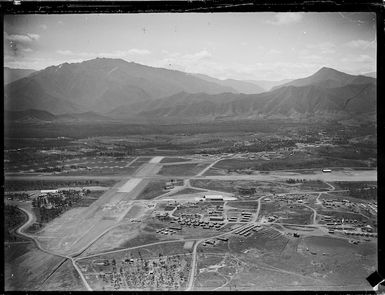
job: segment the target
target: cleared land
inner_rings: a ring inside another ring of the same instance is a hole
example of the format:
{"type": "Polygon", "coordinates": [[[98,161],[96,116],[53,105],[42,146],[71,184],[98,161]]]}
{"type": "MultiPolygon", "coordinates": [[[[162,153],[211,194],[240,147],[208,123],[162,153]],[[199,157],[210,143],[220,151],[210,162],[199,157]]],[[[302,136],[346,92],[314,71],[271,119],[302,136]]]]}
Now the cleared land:
{"type": "Polygon", "coordinates": [[[163,166],[163,168],[159,171],[159,175],[170,176],[193,176],[197,174],[201,171],[206,167],[208,166],[208,163],[203,163],[199,164],[189,164],[171,165],[163,166]]]}
{"type": "Polygon", "coordinates": [[[183,158],[171,157],[164,157],[161,161],[161,163],[167,163],[182,162],[190,161],[190,159],[183,158]]]}

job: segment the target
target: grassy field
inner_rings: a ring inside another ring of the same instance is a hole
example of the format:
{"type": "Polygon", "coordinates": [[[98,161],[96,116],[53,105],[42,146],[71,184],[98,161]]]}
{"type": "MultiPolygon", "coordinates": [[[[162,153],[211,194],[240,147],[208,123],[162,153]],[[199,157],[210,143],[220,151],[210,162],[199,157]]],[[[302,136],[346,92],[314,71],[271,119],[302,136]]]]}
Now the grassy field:
{"type": "Polygon", "coordinates": [[[15,206],[9,205],[5,205],[4,210],[4,241],[8,242],[12,242],[27,241],[27,239],[15,233],[15,230],[20,226],[26,222],[28,218],[26,214],[15,206]]]}
{"type": "Polygon", "coordinates": [[[254,212],[258,209],[258,202],[256,201],[229,201],[228,200],[227,205],[235,208],[248,210],[254,212]]]}
{"type": "Polygon", "coordinates": [[[153,243],[161,241],[158,237],[153,234],[147,234],[141,233],[141,234],[132,239],[129,240],[121,244],[120,248],[127,248],[144,245],[153,243]]]}
{"type": "Polygon", "coordinates": [[[259,216],[267,215],[266,216],[272,215],[277,212],[282,212],[282,211],[285,207],[276,202],[269,202],[267,203],[263,202],[261,206],[259,216]]]}
{"type": "Polygon", "coordinates": [[[216,272],[203,272],[205,273],[198,274],[195,280],[194,291],[207,291],[220,287],[226,283],[226,279],[221,275],[216,272]]]}
{"type": "Polygon", "coordinates": [[[123,224],[110,230],[95,242],[84,252],[82,256],[87,255],[95,254],[103,251],[107,251],[116,249],[120,249],[124,248],[125,243],[127,243],[130,239],[134,239],[138,235],[140,231],[140,224],[136,223],[130,223],[123,224]]]}
{"type": "Polygon", "coordinates": [[[328,191],[331,189],[330,186],[319,180],[308,180],[304,182],[301,182],[298,187],[300,190],[307,191],[328,191]]]}
{"type": "Polygon", "coordinates": [[[205,189],[212,190],[221,191],[231,193],[239,193],[238,188],[251,187],[256,187],[256,195],[259,195],[269,193],[284,193],[289,192],[292,188],[286,184],[281,182],[272,182],[260,181],[238,180],[224,180],[226,181],[218,180],[196,179],[190,181],[192,186],[205,189]]]}
{"type": "Polygon", "coordinates": [[[279,215],[283,218],[278,222],[283,223],[288,223],[305,225],[307,224],[311,224],[312,220],[311,219],[313,212],[313,211],[308,208],[304,207],[303,207],[299,209],[292,209],[286,210],[282,212],[279,215]]]}
{"type": "Polygon", "coordinates": [[[161,170],[159,172],[160,175],[167,176],[193,176],[197,174],[203,170],[204,168],[208,166],[208,164],[207,163],[203,163],[201,164],[187,164],[173,165],[163,166],[161,170]]]}
{"type": "Polygon", "coordinates": [[[248,170],[246,169],[261,171],[286,170],[301,169],[321,169],[325,167],[367,167],[367,162],[365,161],[353,159],[335,158],[324,156],[313,155],[299,152],[287,157],[281,159],[261,160],[237,159],[226,159],[219,162],[214,166],[215,168],[222,169],[229,171],[233,171],[242,172],[239,170],[248,170]]]}
{"type": "Polygon", "coordinates": [[[122,259],[120,258],[128,255],[134,258],[140,258],[140,254],[143,259],[147,259],[159,257],[159,254],[164,255],[173,255],[180,254],[189,253],[188,250],[184,249],[184,242],[169,242],[171,243],[160,244],[156,245],[146,246],[129,250],[125,250],[121,251],[115,253],[103,254],[90,258],[85,258],[78,261],[82,264],[87,263],[87,261],[98,259],[111,259],[113,258],[118,259],[122,259]]]}
{"type": "Polygon", "coordinates": [[[154,180],[147,184],[143,191],[141,192],[137,198],[138,199],[143,199],[145,200],[152,199],[163,194],[167,192],[168,191],[164,190],[165,182],[164,180],[154,180]]]}
{"type": "Polygon", "coordinates": [[[78,273],[75,269],[70,261],[66,260],[52,275],[41,287],[41,291],[87,291],[78,273]]]}
{"type": "Polygon", "coordinates": [[[190,159],[175,157],[166,157],[162,159],[160,163],[166,163],[183,162],[190,161],[190,159]]]}
{"type": "Polygon", "coordinates": [[[54,189],[64,187],[75,187],[96,186],[111,187],[117,183],[117,181],[112,179],[104,180],[87,179],[83,180],[84,179],[72,180],[49,180],[46,179],[42,180],[5,180],[5,191],[26,191],[33,190],[50,189],[54,189]]]}
{"type": "Polygon", "coordinates": [[[5,262],[6,275],[5,273],[5,289],[9,291],[11,290],[20,291],[35,291],[40,290],[41,287],[46,278],[54,271],[57,266],[63,262],[63,258],[47,254],[35,248],[34,244],[30,243],[28,244],[21,244],[13,245],[9,248],[5,248],[4,256],[6,257],[5,262]]]}

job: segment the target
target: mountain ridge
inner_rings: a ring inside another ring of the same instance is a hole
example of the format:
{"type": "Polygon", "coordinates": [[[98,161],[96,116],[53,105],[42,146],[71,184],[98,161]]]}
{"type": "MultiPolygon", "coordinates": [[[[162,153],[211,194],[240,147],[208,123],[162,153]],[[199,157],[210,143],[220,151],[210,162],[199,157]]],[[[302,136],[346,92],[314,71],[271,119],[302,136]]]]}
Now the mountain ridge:
{"type": "MultiPolygon", "coordinates": [[[[65,63],[58,66],[52,66],[31,75],[13,82],[6,87],[5,107],[10,110],[21,111],[28,109],[38,109],[50,112],[62,120],[161,120],[169,120],[181,122],[185,120],[205,121],[223,118],[231,120],[276,117],[301,118],[313,115],[329,117],[337,116],[353,116],[365,114],[374,114],[376,102],[376,79],[361,75],[355,76],[329,68],[324,67],[308,77],[292,80],[283,85],[276,86],[271,90],[253,94],[240,93],[233,88],[200,79],[193,74],[159,68],[154,68],[118,59],[109,59],[100,58],[79,63],[71,64],[65,63]],[[79,113],[85,114],[79,117],[79,113]]],[[[206,76],[207,80],[216,81],[219,79],[206,76]]],[[[241,84],[237,86],[248,87],[251,84],[241,84]]]]}
{"type": "Polygon", "coordinates": [[[155,99],[172,95],[181,91],[196,92],[204,92],[212,94],[226,92],[235,92],[234,89],[200,79],[179,71],[151,67],[118,59],[97,58],[79,63],[68,64],[64,63],[58,66],[50,66],[43,70],[36,72],[33,76],[25,78],[25,82],[19,79],[5,86],[5,105],[7,109],[21,110],[21,106],[27,105],[24,109],[33,108],[34,104],[38,105],[39,110],[43,104],[42,99],[45,100],[46,105],[45,109],[54,113],[83,112],[91,110],[97,112],[105,112],[126,102],[155,99]],[[59,100],[61,101],[61,107],[55,106],[59,100]],[[28,93],[34,93],[33,97],[28,93]],[[68,106],[64,106],[64,101],[68,106]]]}

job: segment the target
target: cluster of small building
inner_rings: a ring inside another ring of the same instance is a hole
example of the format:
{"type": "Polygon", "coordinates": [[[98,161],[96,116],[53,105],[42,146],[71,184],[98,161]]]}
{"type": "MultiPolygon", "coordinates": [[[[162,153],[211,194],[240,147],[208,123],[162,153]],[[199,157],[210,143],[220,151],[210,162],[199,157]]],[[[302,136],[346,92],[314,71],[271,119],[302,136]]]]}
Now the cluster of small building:
{"type": "Polygon", "coordinates": [[[249,222],[251,221],[252,213],[250,212],[242,211],[241,214],[240,222],[249,222]]]}
{"type": "Polygon", "coordinates": [[[326,200],[328,199],[322,199],[322,206],[326,208],[331,209],[338,207],[342,206],[340,205],[345,205],[346,207],[355,206],[355,203],[351,203],[347,200],[341,200],[343,201],[336,199],[332,199],[326,200]]]}
{"type": "Polygon", "coordinates": [[[222,203],[221,205],[218,205],[214,208],[209,208],[208,210],[209,220],[215,222],[223,222],[224,220],[224,215],[223,217],[224,212],[224,208],[222,203]]]}
{"type": "Polygon", "coordinates": [[[353,235],[358,236],[373,237],[377,237],[377,233],[362,232],[352,231],[345,231],[347,230],[343,231],[345,235],[353,235]]]}
{"type": "MultiPolygon", "coordinates": [[[[281,201],[291,205],[289,208],[293,208],[296,204],[309,204],[309,196],[307,195],[301,195],[293,194],[289,195],[283,194],[278,194],[280,195],[276,195],[274,199],[278,201],[281,201]]],[[[272,201],[268,198],[264,198],[264,201],[272,201]]]]}
{"type": "Polygon", "coordinates": [[[134,289],[145,289],[150,288],[172,290],[178,290],[187,279],[189,264],[183,256],[173,255],[175,256],[163,256],[158,258],[148,259],[143,258],[135,259],[131,257],[126,257],[119,261],[112,260],[112,264],[108,259],[94,261],[92,267],[88,267],[82,266],[82,271],[86,272],[86,278],[88,278],[87,272],[97,273],[99,279],[101,279],[107,289],[121,290],[134,289]]]}
{"type": "Polygon", "coordinates": [[[250,222],[252,217],[253,213],[246,211],[242,211],[240,215],[241,216],[231,216],[227,217],[228,222],[250,222]]]}
{"type": "Polygon", "coordinates": [[[370,224],[365,225],[366,221],[361,222],[355,219],[333,218],[329,216],[324,216],[321,220],[325,222],[328,229],[329,233],[334,234],[336,229],[337,230],[341,231],[347,235],[354,235],[361,236],[374,237],[377,235],[373,233],[373,228],[370,224]]]}
{"type": "MultiPolygon", "coordinates": [[[[178,228],[182,229],[182,226],[197,227],[199,226],[205,229],[207,229],[214,228],[219,230],[224,224],[221,222],[214,222],[204,221],[197,218],[188,218],[180,217],[176,217],[170,222],[172,223],[176,222],[177,223],[180,225],[178,228]]],[[[174,227],[172,228],[176,228],[178,227],[174,227]]]]}
{"type": "Polygon", "coordinates": [[[242,226],[237,230],[233,233],[246,237],[250,236],[253,232],[256,232],[260,230],[261,229],[261,225],[251,225],[244,227],[242,226]]]}
{"type": "Polygon", "coordinates": [[[345,199],[341,200],[335,199],[331,199],[327,200],[323,199],[322,202],[323,207],[327,208],[328,209],[333,209],[339,207],[344,207],[351,210],[353,212],[358,213],[361,209],[365,210],[372,209],[377,214],[377,210],[376,206],[371,205],[370,207],[369,204],[351,202],[351,201],[345,199]]]}
{"type": "Polygon", "coordinates": [[[172,235],[176,233],[176,231],[180,231],[181,229],[181,227],[179,227],[175,226],[177,227],[164,228],[157,230],[156,229],[156,233],[162,234],[164,235],[168,235],[168,234],[172,235]]]}

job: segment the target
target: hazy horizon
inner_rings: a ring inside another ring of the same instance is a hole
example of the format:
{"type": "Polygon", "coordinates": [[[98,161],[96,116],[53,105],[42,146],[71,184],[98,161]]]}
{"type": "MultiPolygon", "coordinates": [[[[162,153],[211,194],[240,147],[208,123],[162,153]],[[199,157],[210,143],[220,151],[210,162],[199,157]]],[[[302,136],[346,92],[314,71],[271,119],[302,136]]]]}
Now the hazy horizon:
{"type": "Polygon", "coordinates": [[[104,14],[96,15],[8,15],[4,17],[4,65],[13,68],[23,68],[40,70],[53,65],[80,62],[98,57],[117,58],[145,65],[208,75],[220,79],[259,80],[275,80],[301,78],[312,74],[324,66],[351,74],[361,74],[376,71],[376,34],[374,13],[296,13],[226,13],[204,14],[136,14],[114,15],[104,14]]]}

